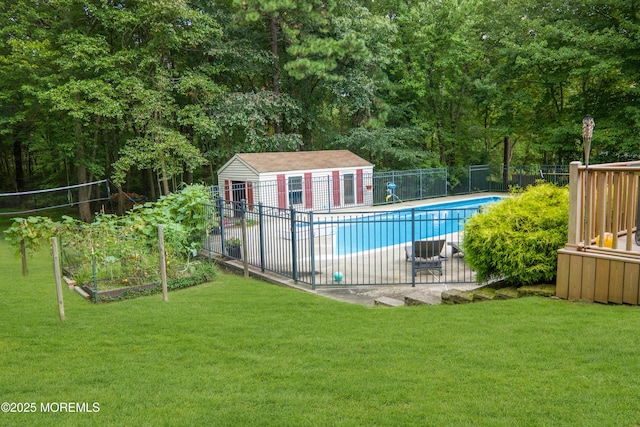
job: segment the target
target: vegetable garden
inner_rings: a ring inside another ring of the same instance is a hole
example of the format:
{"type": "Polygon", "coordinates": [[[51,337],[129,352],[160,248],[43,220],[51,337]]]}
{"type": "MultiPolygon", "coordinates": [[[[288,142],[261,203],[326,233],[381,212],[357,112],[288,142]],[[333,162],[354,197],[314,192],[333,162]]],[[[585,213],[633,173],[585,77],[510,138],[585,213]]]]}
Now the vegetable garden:
{"type": "Polygon", "coordinates": [[[213,271],[210,264],[197,259],[197,255],[206,223],[203,219],[203,206],[209,199],[207,186],[193,185],[184,188],[181,192],[171,194],[154,203],[147,203],[134,209],[124,216],[105,214],[98,215],[93,223],[86,223],[64,215],[59,221],[44,217],[13,218],[13,224],[5,232],[7,238],[23,258],[23,274],[28,274],[27,255],[42,248],[42,242],[55,238],[60,239],[62,269],[65,276],[76,283],[84,295],[88,296],[95,302],[126,298],[159,291],[161,286],[161,271],[165,269],[168,289],[176,289],[201,283],[211,278],[213,271]],[[163,239],[159,239],[159,225],[163,230],[163,239]]]}

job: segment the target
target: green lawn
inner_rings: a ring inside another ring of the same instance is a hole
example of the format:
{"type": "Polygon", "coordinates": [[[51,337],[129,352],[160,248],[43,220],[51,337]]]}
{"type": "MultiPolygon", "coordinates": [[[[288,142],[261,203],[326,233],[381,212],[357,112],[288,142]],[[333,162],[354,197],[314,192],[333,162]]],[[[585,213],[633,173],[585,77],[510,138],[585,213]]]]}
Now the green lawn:
{"type": "Polygon", "coordinates": [[[30,260],[30,277],[22,279],[19,259],[14,258],[11,250],[3,240],[0,247],[0,401],[42,404],[62,402],[98,402],[99,413],[0,413],[0,425],[142,425],[299,426],[442,425],[621,426],[640,423],[640,381],[636,378],[640,363],[640,308],[581,304],[535,298],[454,306],[376,308],[353,305],[235,276],[221,275],[212,283],[172,293],[165,304],[160,295],[94,306],[65,288],[66,323],[58,320],[52,262],[46,249],[30,260]]]}

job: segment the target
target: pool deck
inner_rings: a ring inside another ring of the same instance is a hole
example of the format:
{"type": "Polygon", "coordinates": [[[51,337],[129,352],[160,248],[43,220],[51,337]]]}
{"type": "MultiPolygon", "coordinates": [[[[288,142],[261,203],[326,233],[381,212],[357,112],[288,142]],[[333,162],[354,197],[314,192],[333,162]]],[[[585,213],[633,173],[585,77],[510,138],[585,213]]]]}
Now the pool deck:
{"type": "MultiPolygon", "coordinates": [[[[442,255],[442,275],[432,274],[428,271],[418,273],[415,278],[415,286],[411,286],[412,264],[406,260],[404,245],[397,245],[369,251],[366,256],[355,254],[350,255],[334,256],[333,236],[315,238],[316,267],[315,290],[311,285],[296,281],[271,272],[263,272],[258,268],[249,266],[249,274],[262,280],[345,302],[373,306],[377,298],[386,297],[403,301],[407,295],[434,305],[441,301],[440,295],[443,291],[451,289],[469,290],[482,286],[475,282],[475,273],[466,264],[463,257],[452,253],[452,246],[446,245],[442,255]],[[372,285],[350,285],[346,283],[353,271],[361,281],[372,285]],[[342,270],[345,274],[345,279],[342,283],[333,281],[333,273],[342,270]]],[[[481,197],[505,196],[505,194],[487,193],[479,193],[470,195],[452,196],[379,206],[341,209],[331,212],[340,215],[367,212],[371,213],[465,200],[481,197]]],[[[239,272],[243,272],[243,262],[219,256],[215,256],[217,262],[226,268],[239,272]]],[[[277,251],[273,258],[286,260],[292,256],[287,246],[267,246],[266,251],[270,248],[277,251]]],[[[459,243],[460,239],[458,233],[452,233],[446,236],[448,243],[459,243]]],[[[254,230],[247,229],[248,234],[257,239],[255,227],[250,227],[254,230]]],[[[300,239],[299,243],[304,246],[309,244],[309,239],[300,239]]],[[[308,247],[300,253],[310,253],[308,247]]]]}

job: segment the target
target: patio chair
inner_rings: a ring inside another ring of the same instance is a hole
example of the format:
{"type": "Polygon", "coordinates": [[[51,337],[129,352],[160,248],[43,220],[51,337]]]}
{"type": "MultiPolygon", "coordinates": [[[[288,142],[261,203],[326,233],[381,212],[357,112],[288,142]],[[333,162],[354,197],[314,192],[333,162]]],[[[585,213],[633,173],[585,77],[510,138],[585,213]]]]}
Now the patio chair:
{"type": "Polygon", "coordinates": [[[455,256],[456,254],[460,257],[464,257],[464,253],[461,247],[458,244],[451,242],[446,243],[452,248],[452,256],[455,256]]]}
{"type": "Polygon", "coordinates": [[[440,254],[445,244],[445,239],[438,240],[426,240],[414,241],[413,244],[405,247],[406,259],[409,262],[413,260],[414,266],[414,278],[419,271],[426,271],[435,276],[435,272],[437,271],[439,275],[442,275],[442,260],[447,258],[440,255],[440,254]]]}

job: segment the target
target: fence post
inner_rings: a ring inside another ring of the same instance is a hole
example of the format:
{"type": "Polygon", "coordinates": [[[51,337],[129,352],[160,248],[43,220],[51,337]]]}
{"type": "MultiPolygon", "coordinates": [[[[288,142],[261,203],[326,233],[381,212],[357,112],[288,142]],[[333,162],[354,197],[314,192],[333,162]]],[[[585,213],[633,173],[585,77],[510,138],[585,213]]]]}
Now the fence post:
{"type": "Polygon", "coordinates": [[[327,175],[327,201],[328,211],[330,214],[331,210],[332,200],[332,179],[331,175],[327,175]]]}
{"type": "Polygon", "coordinates": [[[296,224],[296,212],[292,205],[290,208],[291,224],[291,230],[292,252],[292,274],[294,282],[297,282],[299,277],[298,276],[297,253],[297,247],[296,224]]]}
{"type": "Polygon", "coordinates": [[[218,209],[218,213],[220,222],[220,226],[221,248],[221,255],[225,255],[226,251],[225,236],[225,226],[224,213],[225,215],[224,208],[224,202],[222,198],[218,194],[216,201],[218,209]]]}
{"type": "Polygon", "coordinates": [[[415,287],[416,277],[415,254],[415,243],[414,245],[415,239],[415,208],[411,208],[411,257],[412,255],[411,263],[412,267],[411,268],[411,283],[412,287],[415,287]]]}
{"type": "MultiPolygon", "coordinates": [[[[207,230],[205,234],[207,242],[207,247],[208,259],[210,265],[212,262],[212,240],[211,236],[207,230]]],[[[208,208],[210,209],[209,215],[213,218],[215,217],[215,205],[211,204],[208,204],[208,208]]]]}
{"type": "Polygon", "coordinates": [[[445,175],[444,185],[445,189],[445,196],[448,196],[448,190],[449,180],[448,173],[449,169],[447,166],[445,169],[444,167],[445,175]]]}
{"type": "Polygon", "coordinates": [[[522,189],[523,185],[523,165],[520,165],[520,170],[519,185],[522,189]]]}
{"type": "Polygon", "coordinates": [[[264,232],[265,234],[264,225],[263,205],[261,201],[258,205],[259,223],[259,236],[260,242],[259,240],[260,250],[260,263],[261,271],[265,273],[265,266],[266,262],[265,257],[265,239],[264,232]]]}
{"type": "Polygon", "coordinates": [[[314,237],[313,210],[308,213],[309,217],[309,235],[310,245],[311,267],[311,282],[312,290],[315,290],[315,260],[314,237]]]}
{"type": "Polygon", "coordinates": [[[97,303],[99,299],[98,298],[98,290],[96,273],[95,254],[95,250],[93,246],[92,246],[91,250],[92,268],[92,272],[94,288],[94,303],[97,303]]]}
{"type": "Polygon", "coordinates": [[[241,199],[241,219],[242,237],[243,259],[243,263],[244,277],[249,277],[248,262],[247,234],[246,223],[246,203],[245,199],[241,199]]]}

